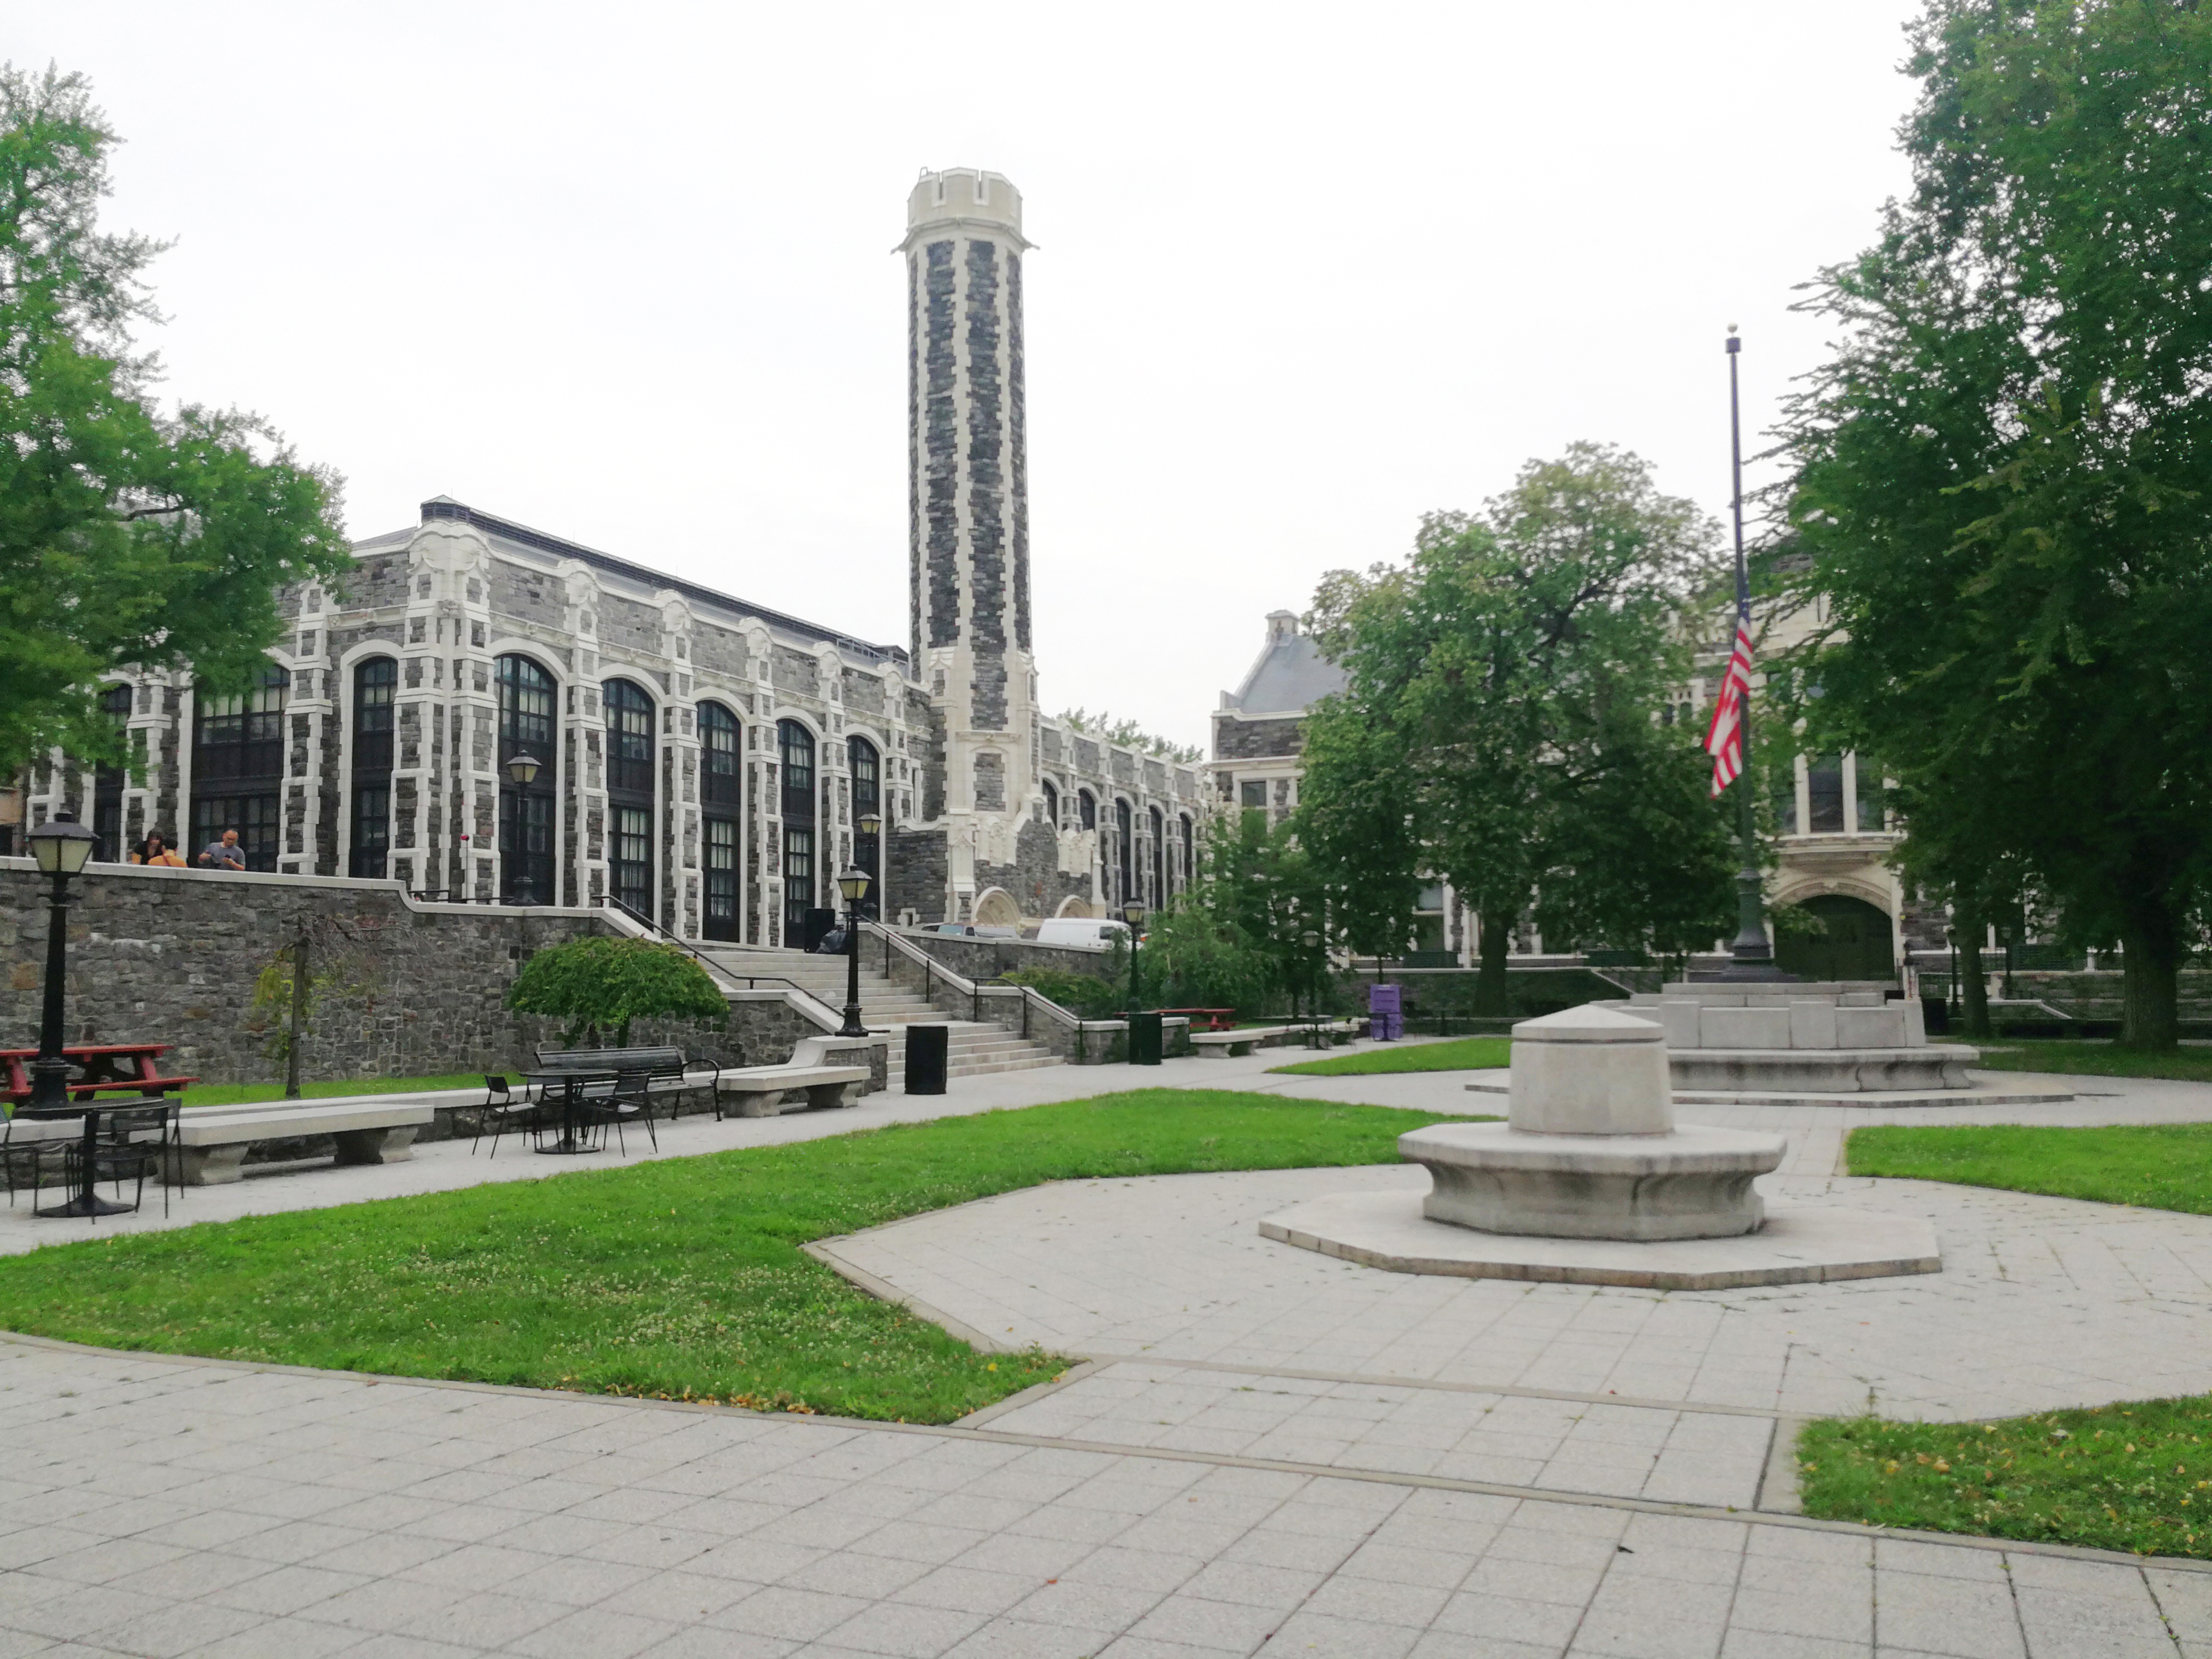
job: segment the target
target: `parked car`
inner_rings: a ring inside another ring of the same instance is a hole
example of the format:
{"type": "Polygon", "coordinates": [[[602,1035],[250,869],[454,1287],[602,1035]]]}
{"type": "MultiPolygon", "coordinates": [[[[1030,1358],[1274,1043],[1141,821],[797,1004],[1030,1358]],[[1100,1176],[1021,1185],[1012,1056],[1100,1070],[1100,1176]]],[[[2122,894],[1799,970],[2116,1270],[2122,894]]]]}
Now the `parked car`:
{"type": "Polygon", "coordinates": [[[1036,939],[1038,944],[1087,948],[1105,949],[1116,936],[1126,939],[1129,931],[1126,923],[1117,920],[1103,918],[1061,917],[1044,920],[1039,926],[1036,939]]]}
{"type": "Polygon", "coordinates": [[[1020,936],[1018,927],[1002,925],[985,925],[960,922],[923,924],[917,931],[945,936],[993,939],[1018,939],[1020,936]]]}

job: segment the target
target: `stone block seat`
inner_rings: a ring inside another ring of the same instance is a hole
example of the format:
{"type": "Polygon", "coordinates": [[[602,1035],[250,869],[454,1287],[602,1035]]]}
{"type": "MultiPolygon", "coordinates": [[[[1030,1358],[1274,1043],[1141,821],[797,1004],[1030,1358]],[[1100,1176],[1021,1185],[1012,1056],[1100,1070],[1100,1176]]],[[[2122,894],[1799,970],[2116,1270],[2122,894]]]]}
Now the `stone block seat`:
{"type": "Polygon", "coordinates": [[[184,1109],[179,1114],[174,1177],[187,1187],[239,1182],[248,1151],[257,1144],[331,1137],[339,1164],[371,1165],[408,1160],[416,1133],[434,1122],[436,1108],[426,1100],[387,1099],[325,1102],[287,1101],[184,1109]]]}
{"type": "Polygon", "coordinates": [[[723,1069],[716,1084],[720,1101],[744,1117],[768,1117],[787,1109],[813,1109],[857,1105],[871,1076],[869,1066],[831,1062],[827,1053],[837,1042],[828,1038],[801,1039],[789,1060],[776,1066],[723,1069]]]}

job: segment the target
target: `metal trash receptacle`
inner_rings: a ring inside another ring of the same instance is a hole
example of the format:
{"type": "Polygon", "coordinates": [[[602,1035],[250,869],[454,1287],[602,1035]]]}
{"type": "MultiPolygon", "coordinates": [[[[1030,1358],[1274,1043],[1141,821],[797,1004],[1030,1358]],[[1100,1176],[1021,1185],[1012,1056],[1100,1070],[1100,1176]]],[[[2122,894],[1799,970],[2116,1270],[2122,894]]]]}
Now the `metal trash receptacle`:
{"type": "Polygon", "coordinates": [[[1164,1040],[1164,1018],[1158,1012],[1131,1013],[1127,1018],[1129,1061],[1133,1065],[1158,1066],[1162,1063],[1164,1040]]]}
{"type": "Polygon", "coordinates": [[[946,1092],[950,1026],[943,1024],[916,1024],[905,1026],[903,1092],[908,1095],[942,1095],[946,1092]]]}
{"type": "Polygon", "coordinates": [[[833,908],[812,908],[805,910],[801,933],[801,947],[811,953],[837,925],[838,913],[833,908]]]}

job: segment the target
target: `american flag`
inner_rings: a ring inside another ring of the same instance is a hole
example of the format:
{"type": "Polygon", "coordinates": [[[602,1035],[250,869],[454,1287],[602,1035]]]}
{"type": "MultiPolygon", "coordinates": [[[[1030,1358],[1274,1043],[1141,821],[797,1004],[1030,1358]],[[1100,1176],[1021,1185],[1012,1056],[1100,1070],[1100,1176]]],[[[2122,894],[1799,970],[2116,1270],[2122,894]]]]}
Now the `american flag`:
{"type": "Polygon", "coordinates": [[[1742,769],[1743,733],[1753,660],[1753,647],[1748,597],[1740,587],[1736,629],[1733,650],[1723,676],[1704,748],[1714,757],[1711,794],[1716,798],[1739,776],[1742,769]]]}

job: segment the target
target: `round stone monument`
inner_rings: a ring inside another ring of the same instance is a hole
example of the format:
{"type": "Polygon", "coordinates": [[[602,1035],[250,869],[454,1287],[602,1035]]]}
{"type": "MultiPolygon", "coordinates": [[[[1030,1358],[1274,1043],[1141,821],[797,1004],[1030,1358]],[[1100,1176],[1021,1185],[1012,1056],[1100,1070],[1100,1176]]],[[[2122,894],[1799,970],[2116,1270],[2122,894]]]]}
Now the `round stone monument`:
{"type": "Polygon", "coordinates": [[[1781,1137],[1739,1130],[1674,1126],[1665,1031],[1658,1024],[1592,1005],[1516,1024],[1512,1031],[1509,1121],[1436,1125],[1400,1137],[1401,1156],[1427,1167],[1434,1182],[1423,1210],[1432,1219],[1492,1232],[1554,1237],[1645,1241],[1726,1237],[1756,1231],[1765,1213],[1753,1179],[1778,1167],[1787,1148],[1781,1137]]]}
{"type": "Polygon", "coordinates": [[[1710,1290],[1940,1271],[1941,1259],[1932,1226],[1920,1217],[1812,1206],[1765,1209],[1753,1180],[1779,1167],[1787,1143],[1773,1134],[1674,1124],[1666,1029],[1611,1007],[1589,1005],[1513,1026],[1509,1121],[1441,1123],[1400,1136],[1400,1155],[1428,1170],[1431,1188],[1418,1204],[1400,1182],[1312,1200],[1260,1220],[1263,1237],[1367,1266],[1407,1273],[1624,1285],[1666,1290],[1710,1290]]]}

